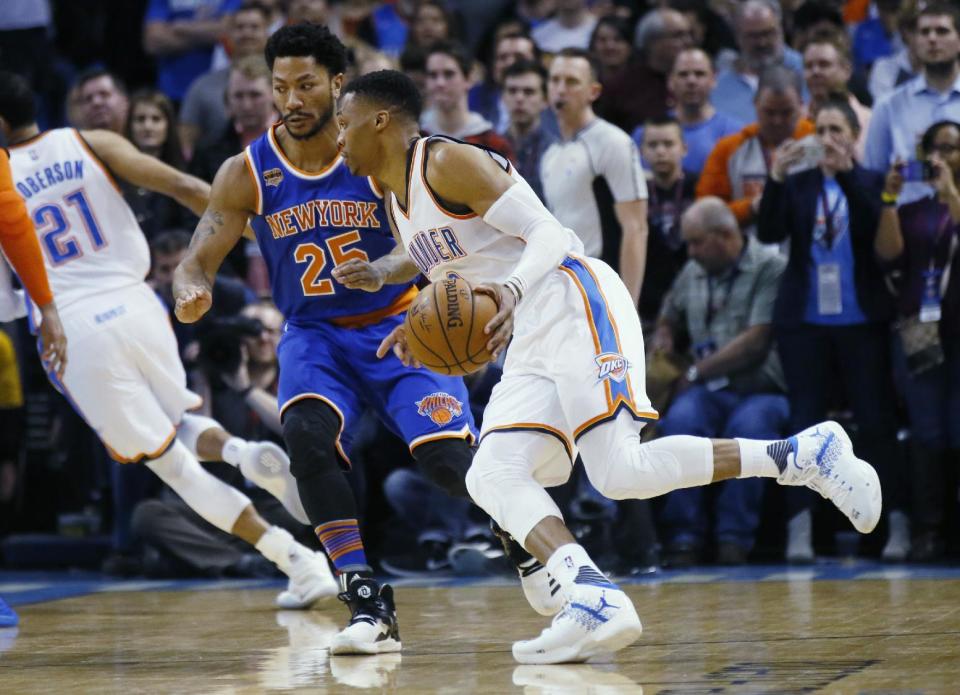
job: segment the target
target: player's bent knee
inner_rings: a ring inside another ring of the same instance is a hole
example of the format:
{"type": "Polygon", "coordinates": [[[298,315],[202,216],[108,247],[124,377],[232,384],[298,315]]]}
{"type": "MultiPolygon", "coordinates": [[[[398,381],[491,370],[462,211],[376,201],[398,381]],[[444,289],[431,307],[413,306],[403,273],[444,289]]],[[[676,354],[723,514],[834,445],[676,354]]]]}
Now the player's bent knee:
{"type": "Polygon", "coordinates": [[[339,464],[336,448],[336,443],[341,427],[340,417],[328,404],[317,399],[308,398],[296,403],[288,408],[283,414],[282,433],[291,461],[291,473],[295,479],[339,469],[339,464]]]}
{"type": "Polygon", "coordinates": [[[448,494],[455,497],[468,497],[468,491],[465,479],[473,457],[472,451],[464,439],[456,438],[446,438],[423,443],[414,448],[413,455],[421,472],[432,482],[440,487],[448,494]]]}

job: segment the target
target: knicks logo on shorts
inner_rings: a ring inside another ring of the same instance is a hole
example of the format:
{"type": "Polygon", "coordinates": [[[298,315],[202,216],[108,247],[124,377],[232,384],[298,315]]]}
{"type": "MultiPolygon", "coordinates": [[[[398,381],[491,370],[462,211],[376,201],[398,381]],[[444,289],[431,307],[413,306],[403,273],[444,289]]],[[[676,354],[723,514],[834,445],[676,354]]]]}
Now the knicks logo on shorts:
{"type": "Polygon", "coordinates": [[[437,426],[446,425],[463,413],[463,405],[458,399],[444,392],[435,392],[416,402],[419,415],[430,418],[437,426]]]}
{"type": "Polygon", "coordinates": [[[630,364],[628,360],[618,353],[610,352],[605,352],[595,357],[595,361],[598,367],[598,382],[606,379],[610,379],[617,382],[623,382],[626,377],[630,364]]]}

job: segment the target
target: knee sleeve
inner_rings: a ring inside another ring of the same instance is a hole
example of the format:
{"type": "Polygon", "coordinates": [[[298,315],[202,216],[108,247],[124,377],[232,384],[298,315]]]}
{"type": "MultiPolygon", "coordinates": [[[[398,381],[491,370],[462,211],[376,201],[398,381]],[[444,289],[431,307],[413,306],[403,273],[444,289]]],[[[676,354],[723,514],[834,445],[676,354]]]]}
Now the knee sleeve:
{"type": "Polygon", "coordinates": [[[532,432],[493,433],[484,439],[475,455],[466,476],[466,487],[474,502],[486,512],[499,525],[523,545],[530,532],[537,524],[548,516],[563,517],[557,505],[546,491],[533,477],[531,461],[521,453],[522,449],[516,446],[520,437],[542,437],[546,435],[532,432]]]}
{"type": "Polygon", "coordinates": [[[420,444],[414,448],[413,455],[420,471],[432,482],[454,497],[468,497],[465,478],[474,454],[465,440],[458,438],[445,438],[420,444]]]}
{"type": "Polygon", "coordinates": [[[221,424],[209,417],[185,413],[182,418],[180,424],[177,428],[177,437],[194,456],[199,456],[197,447],[200,435],[211,429],[223,429],[221,424]]]}
{"type": "Polygon", "coordinates": [[[711,440],[705,438],[682,435],[664,437],[641,445],[637,430],[617,426],[620,421],[616,420],[599,427],[585,435],[578,443],[586,472],[593,486],[602,494],[611,499],[645,499],[658,496],[676,489],[710,484],[713,476],[713,457],[711,440]]]}
{"type": "Polygon", "coordinates": [[[173,445],[161,456],[145,463],[152,470],[170,487],[196,512],[207,521],[221,530],[230,533],[241,513],[251,502],[245,495],[204,470],[182,442],[175,440],[173,445]]]}
{"type": "Polygon", "coordinates": [[[291,474],[298,479],[332,471],[339,473],[339,457],[336,444],[342,425],[339,415],[329,405],[318,399],[307,398],[289,407],[283,415],[282,433],[291,462],[291,474]]]}

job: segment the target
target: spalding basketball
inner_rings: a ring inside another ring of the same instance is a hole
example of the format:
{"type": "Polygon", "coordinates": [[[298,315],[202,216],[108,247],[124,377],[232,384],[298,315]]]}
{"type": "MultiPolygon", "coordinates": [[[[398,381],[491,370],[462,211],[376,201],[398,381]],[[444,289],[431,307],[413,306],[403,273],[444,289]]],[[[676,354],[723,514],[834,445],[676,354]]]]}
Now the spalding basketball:
{"type": "Polygon", "coordinates": [[[496,302],[487,295],[474,293],[469,283],[456,273],[448,272],[445,277],[422,290],[407,314],[405,321],[406,338],[411,353],[427,369],[445,375],[464,375],[477,371],[493,358],[486,348],[490,336],[484,333],[484,328],[498,311],[496,302]]]}

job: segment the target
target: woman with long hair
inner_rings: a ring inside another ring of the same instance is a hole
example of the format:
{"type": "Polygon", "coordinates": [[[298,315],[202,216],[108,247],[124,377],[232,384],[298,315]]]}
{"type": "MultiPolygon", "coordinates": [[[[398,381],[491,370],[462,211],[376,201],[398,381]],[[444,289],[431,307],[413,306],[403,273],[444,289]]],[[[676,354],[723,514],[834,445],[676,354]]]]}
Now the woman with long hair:
{"type": "MultiPolygon", "coordinates": [[[[131,96],[125,135],[139,150],[155,157],[180,170],[186,167],[176,126],[176,120],[172,102],[162,93],[156,90],[148,89],[139,91],[131,96]]],[[[129,184],[122,184],[124,196],[133,210],[148,241],[166,229],[190,227],[193,216],[170,198],[129,184]]]]}

